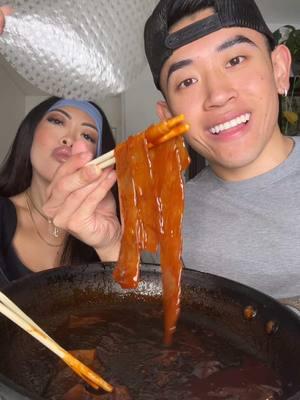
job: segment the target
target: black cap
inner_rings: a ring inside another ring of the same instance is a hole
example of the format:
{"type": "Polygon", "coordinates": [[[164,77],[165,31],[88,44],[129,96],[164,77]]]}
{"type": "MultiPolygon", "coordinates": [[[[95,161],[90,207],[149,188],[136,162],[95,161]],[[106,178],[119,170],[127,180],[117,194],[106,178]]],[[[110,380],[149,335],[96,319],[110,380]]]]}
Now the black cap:
{"type": "MultiPolygon", "coordinates": [[[[161,69],[166,61],[172,54],[174,50],[217,30],[230,27],[241,27],[253,29],[263,34],[268,38],[272,49],[275,45],[275,40],[273,35],[266,24],[263,17],[254,0],[214,0],[214,5],[215,13],[209,17],[191,24],[186,27],[169,35],[169,27],[168,22],[171,10],[176,2],[176,0],[160,0],[152,14],[146,22],[144,34],[145,50],[156,87],[160,90],[160,86],[159,82],[161,69]]],[[[198,0],[200,10],[204,0],[198,0]]]]}

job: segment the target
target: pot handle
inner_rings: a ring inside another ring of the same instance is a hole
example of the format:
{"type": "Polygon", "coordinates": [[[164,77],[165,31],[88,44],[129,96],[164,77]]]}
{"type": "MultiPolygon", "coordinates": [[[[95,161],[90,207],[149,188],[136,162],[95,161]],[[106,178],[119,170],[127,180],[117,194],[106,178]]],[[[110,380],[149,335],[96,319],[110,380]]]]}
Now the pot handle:
{"type": "Polygon", "coordinates": [[[277,300],[280,302],[285,305],[290,307],[291,308],[299,315],[300,315],[300,296],[294,296],[294,297],[279,299],[277,300]]]}

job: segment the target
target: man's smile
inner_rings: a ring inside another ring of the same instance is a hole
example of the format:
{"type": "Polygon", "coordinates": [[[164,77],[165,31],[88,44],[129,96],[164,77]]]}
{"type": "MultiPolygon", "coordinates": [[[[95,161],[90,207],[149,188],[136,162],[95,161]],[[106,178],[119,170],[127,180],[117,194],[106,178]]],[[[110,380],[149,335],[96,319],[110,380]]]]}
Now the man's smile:
{"type": "Polygon", "coordinates": [[[235,118],[225,122],[221,124],[216,125],[210,128],[209,127],[209,131],[213,134],[216,135],[231,128],[233,128],[239,125],[247,123],[250,119],[251,115],[250,113],[245,113],[235,118]]]}

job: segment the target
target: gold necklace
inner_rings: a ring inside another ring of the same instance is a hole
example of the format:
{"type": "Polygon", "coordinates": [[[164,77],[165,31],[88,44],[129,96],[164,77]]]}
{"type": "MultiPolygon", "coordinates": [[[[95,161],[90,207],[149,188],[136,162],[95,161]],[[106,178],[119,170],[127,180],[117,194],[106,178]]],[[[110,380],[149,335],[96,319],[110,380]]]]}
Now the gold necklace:
{"type": "Polygon", "coordinates": [[[33,207],[39,214],[41,216],[48,222],[48,231],[50,235],[56,237],[54,238],[58,238],[61,235],[62,231],[61,229],[60,229],[54,224],[52,219],[48,217],[44,214],[42,212],[36,205],[33,200],[30,194],[28,188],[25,193],[33,207]]]}
{"type": "Polygon", "coordinates": [[[25,192],[25,196],[27,208],[31,219],[36,232],[42,241],[43,241],[48,245],[52,247],[60,247],[63,245],[64,241],[64,239],[61,243],[57,244],[52,243],[45,239],[40,232],[33,217],[32,211],[30,205],[30,200],[31,200],[30,196],[26,190],[25,192]]]}

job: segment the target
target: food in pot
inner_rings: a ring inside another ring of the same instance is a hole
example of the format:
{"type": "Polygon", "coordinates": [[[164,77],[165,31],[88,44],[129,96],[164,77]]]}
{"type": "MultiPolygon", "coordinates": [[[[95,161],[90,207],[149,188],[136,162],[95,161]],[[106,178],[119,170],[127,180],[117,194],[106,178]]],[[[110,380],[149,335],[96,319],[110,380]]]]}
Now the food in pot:
{"type": "Polygon", "coordinates": [[[45,356],[43,347],[39,349],[43,354],[40,360],[32,365],[28,362],[32,375],[27,376],[27,385],[34,381],[40,384],[38,391],[43,398],[54,400],[90,400],[94,399],[109,400],[217,400],[222,399],[233,400],[278,400],[282,398],[282,385],[276,373],[267,365],[242,349],[237,349],[227,340],[221,337],[210,328],[202,326],[191,318],[185,319],[182,313],[175,335],[176,339],[171,346],[166,347],[162,342],[161,318],[163,314],[159,304],[147,304],[135,306],[131,303],[126,306],[105,305],[85,312],[72,316],[58,327],[54,335],[65,347],[82,350],[72,353],[91,368],[107,379],[115,388],[113,394],[95,391],[89,387],[63,363],[53,358],[49,367],[48,382],[42,385],[38,377],[45,356]],[[91,322],[85,326],[85,321],[91,322]]]}
{"type": "Polygon", "coordinates": [[[124,228],[119,259],[113,275],[123,288],[137,288],[139,275],[140,251],[156,252],[160,248],[160,258],[162,271],[165,330],[164,343],[170,344],[179,314],[180,302],[180,285],[182,266],[181,258],[182,242],[181,232],[184,201],[183,179],[182,174],[189,164],[189,157],[182,138],[178,137],[172,139],[149,150],[144,132],[131,137],[125,142],[120,144],[115,151],[120,198],[121,212],[124,224],[124,228]]]}

